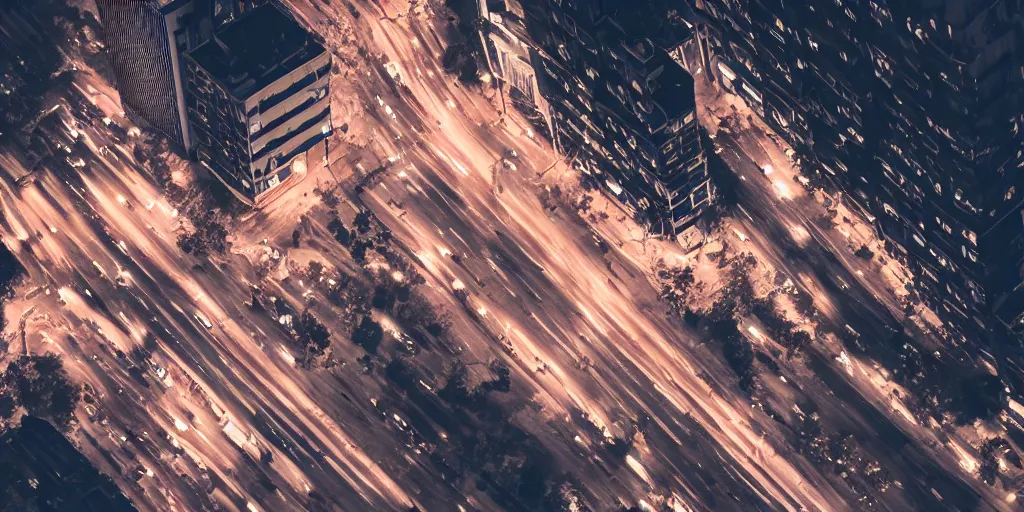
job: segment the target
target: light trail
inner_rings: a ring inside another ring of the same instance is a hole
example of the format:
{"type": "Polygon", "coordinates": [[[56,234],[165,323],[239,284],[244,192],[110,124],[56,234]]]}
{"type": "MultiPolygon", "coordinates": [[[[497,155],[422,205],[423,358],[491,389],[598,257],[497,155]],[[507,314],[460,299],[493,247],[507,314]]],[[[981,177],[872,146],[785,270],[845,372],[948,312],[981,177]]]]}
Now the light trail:
{"type": "MultiPolygon", "coordinates": [[[[516,371],[516,399],[532,405],[511,418],[547,447],[561,469],[575,472],[600,510],[626,496],[635,503],[660,494],[699,509],[765,502],[772,508],[830,510],[850,503],[850,493],[790,449],[792,435],[756,409],[733,387],[719,356],[700,344],[700,334],[666,318],[641,255],[617,250],[603,256],[594,246],[592,232],[570,217],[546,211],[536,197],[533,175],[559,158],[533,138],[529,127],[513,113],[499,123],[497,108],[446,75],[436,60],[444,52],[438,35],[419,19],[386,20],[366,4],[353,6],[362,15],[355,21],[347,9],[296,0],[290,3],[302,21],[352,26],[357,39],[393,65],[370,59],[367,78],[349,84],[381,149],[380,162],[395,156],[391,172],[360,198],[422,265],[429,297],[452,310],[460,358],[476,361],[503,359],[516,371]],[[619,469],[596,464],[593,447],[636,430],[641,422],[648,426],[619,469]],[[509,148],[517,152],[515,167],[493,172],[509,148]],[[450,296],[456,287],[470,294],[470,314],[450,296]],[[599,435],[581,434],[573,416],[583,416],[599,435]],[[387,81],[397,70],[414,70],[400,74],[402,88],[387,81]]],[[[381,376],[367,377],[352,364],[320,373],[297,368],[294,348],[280,324],[241,305],[249,296],[250,261],[236,257],[271,249],[301,256],[276,243],[288,236],[302,213],[322,228],[326,211],[308,196],[318,177],[313,165],[265,211],[245,217],[236,228],[233,255],[202,267],[175,247],[177,220],[142,170],[129,161],[92,153],[81,169],[42,168],[27,186],[13,184],[29,172],[0,154],[2,234],[25,242],[14,248],[33,282],[59,292],[26,299],[50,317],[28,325],[33,343],[42,343],[42,332],[66,354],[70,372],[96,389],[105,423],[81,413],[82,431],[93,439],[85,451],[139,503],[159,500],[193,511],[216,503],[233,509],[298,510],[310,507],[310,491],[349,510],[379,510],[495,507],[485,494],[444,484],[418,447],[403,437],[412,422],[398,396],[381,376]],[[141,380],[131,374],[133,351],[145,345],[167,378],[141,380]],[[120,286],[94,272],[91,262],[132,275],[130,286],[120,286]],[[192,317],[197,310],[210,317],[210,329],[192,317]],[[144,478],[134,481],[135,465],[145,466],[144,478]]],[[[303,240],[326,261],[346,269],[338,244],[321,228],[303,240]]],[[[265,288],[295,305],[303,304],[308,291],[294,282],[272,277],[265,288]]],[[[434,380],[419,384],[428,391],[442,386],[443,364],[454,357],[441,353],[421,357],[434,363],[434,380]]],[[[792,213],[800,196],[782,207],[797,239],[816,235],[792,213]]],[[[107,140],[104,121],[80,131],[90,149],[107,140]]],[[[338,358],[347,364],[366,353],[335,335],[338,358]]],[[[79,88],[104,98],[111,89],[93,78],[79,88]]],[[[823,384],[807,380],[806,395],[820,398],[832,392],[823,384]]],[[[859,404],[844,413],[850,425],[866,424],[859,404]]],[[[920,496],[891,492],[892,509],[920,496]]],[[[743,226],[744,237],[759,244],[757,226],[743,226]]]]}

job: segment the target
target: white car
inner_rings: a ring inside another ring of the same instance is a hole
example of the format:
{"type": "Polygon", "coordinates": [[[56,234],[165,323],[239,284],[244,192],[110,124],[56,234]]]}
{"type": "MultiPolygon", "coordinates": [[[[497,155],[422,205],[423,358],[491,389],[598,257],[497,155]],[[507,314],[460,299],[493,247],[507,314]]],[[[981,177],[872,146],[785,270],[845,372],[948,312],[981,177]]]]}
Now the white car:
{"type": "Polygon", "coordinates": [[[208,329],[212,329],[213,325],[209,319],[205,314],[198,310],[196,310],[194,314],[194,318],[204,326],[208,329]]]}

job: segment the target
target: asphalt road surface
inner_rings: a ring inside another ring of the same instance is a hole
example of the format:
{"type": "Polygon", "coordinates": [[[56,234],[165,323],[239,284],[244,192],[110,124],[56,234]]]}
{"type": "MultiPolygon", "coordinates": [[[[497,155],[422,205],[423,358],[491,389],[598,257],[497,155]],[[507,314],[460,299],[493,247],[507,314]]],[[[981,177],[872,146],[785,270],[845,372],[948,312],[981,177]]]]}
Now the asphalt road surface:
{"type": "MultiPolygon", "coordinates": [[[[297,368],[287,333],[279,323],[244,306],[256,278],[244,254],[276,250],[286,258],[309,257],[282,244],[304,213],[313,221],[312,239],[303,243],[342,265],[347,258],[323,227],[327,215],[308,192],[313,181],[334,179],[329,173],[308,177],[266,210],[238,222],[233,256],[215,264],[184,255],[175,244],[179,218],[129,152],[132,142],[101,121],[104,114],[70,103],[45,118],[40,127],[56,150],[33,171],[0,154],[0,230],[29,272],[29,284],[7,311],[24,350],[62,352],[73,377],[95,389],[96,402],[80,408],[78,441],[91,460],[111,475],[143,509],[200,510],[218,504],[231,509],[300,510],[325,501],[345,510],[401,510],[415,505],[425,510],[491,510],[497,506],[480,490],[445,481],[420,444],[409,441],[413,413],[432,419],[377,376],[365,376],[353,362],[361,349],[335,339],[344,366],[313,372],[297,368]]],[[[373,128],[381,157],[394,157],[381,183],[350,199],[371,209],[422,267],[431,297],[452,312],[462,360],[504,359],[514,370],[514,393],[525,405],[511,419],[550,451],[559,469],[577,475],[594,510],[610,510],[620,503],[669,503],[679,510],[856,509],[857,498],[838,476],[809,463],[793,446],[794,430],[768,417],[740,391],[716,349],[678,320],[669,319],[645,273],[627,254],[601,252],[589,228],[570,215],[550,214],[537,199],[536,175],[559,159],[512,114],[500,122],[494,105],[446,76],[440,66],[441,36],[416,16],[387,21],[374,5],[353,5],[358,19],[338,2],[292,2],[299,18],[328,35],[328,45],[368,48],[359,80],[347,87],[373,128]],[[621,437],[641,423],[644,432],[622,465],[610,467],[595,455],[602,436],[588,435],[574,418],[585,417],[594,430],[621,437]],[[466,291],[468,308],[451,297],[457,287],[466,291]]],[[[791,376],[786,397],[816,402],[828,427],[851,433],[903,484],[875,497],[887,509],[973,509],[1000,505],[937,443],[934,431],[899,420],[879,397],[863,394],[870,386],[825,354],[807,358],[813,371],[791,376]]],[[[844,305],[838,311],[865,336],[880,335],[893,319],[826,243],[783,266],[793,273],[803,273],[844,305]],[[829,289],[830,275],[842,275],[852,290],[829,289]]],[[[752,186],[742,192],[754,222],[767,238],[782,236],[781,219],[807,224],[795,207],[772,200],[752,186]]],[[[757,167],[749,141],[721,142],[737,154],[729,161],[753,182],[757,167]]],[[[272,276],[266,286],[298,306],[307,292],[301,282],[272,276]]],[[[78,81],[85,98],[104,108],[110,85],[84,73],[78,81]]],[[[443,360],[451,354],[423,354],[437,370],[425,389],[443,387],[443,360]]],[[[346,173],[343,156],[331,156],[335,173],[346,173]]]]}

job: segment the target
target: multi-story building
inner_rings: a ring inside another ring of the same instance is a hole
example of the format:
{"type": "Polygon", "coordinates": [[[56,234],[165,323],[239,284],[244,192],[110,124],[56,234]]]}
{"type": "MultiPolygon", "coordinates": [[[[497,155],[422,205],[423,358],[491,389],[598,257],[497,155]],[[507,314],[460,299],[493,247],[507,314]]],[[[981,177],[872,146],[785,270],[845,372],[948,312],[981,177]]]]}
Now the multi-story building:
{"type": "Polygon", "coordinates": [[[112,59],[116,82],[124,111],[136,122],[143,120],[181,147],[188,149],[190,143],[184,107],[184,95],[180,80],[180,47],[187,43],[186,28],[194,7],[192,2],[176,2],[169,0],[97,0],[98,14],[104,27],[106,43],[112,59]]]}
{"type": "Polygon", "coordinates": [[[479,32],[491,74],[497,79],[502,92],[508,95],[512,104],[525,114],[544,135],[550,137],[552,128],[549,108],[545,98],[541,95],[534,66],[540,59],[536,47],[527,31],[525,16],[522,5],[516,0],[482,0],[477,3],[479,16],[486,21],[485,29],[479,32]]]}
{"type": "Polygon", "coordinates": [[[668,55],[666,48],[630,29],[630,13],[606,9],[602,2],[488,0],[480,3],[482,17],[489,21],[483,35],[492,72],[517,94],[530,100],[537,109],[545,114],[555,147],[572,161],[574,166],[610,191],[657,235],[675,236],[690,227],[715,198],[715,188],[709,177],[700,129],[696,119],[692,77],[668,55]]]}
{"type": "Polygon", "coordinates": [[[1022,168],[1021,40],[1024,24],[1020,0],[938,0],[929,2],[906,0],[792,2],[788,0],[691,0],[703,48],[708,48],[706,65],[795,147],[806,165],[847,192],[846,196],[870,213],[892,254],[909,264],[924,299],[943,315],[954,332],[968,336],[1001,327],[1024,331],[1024,294],[1021,290],[1024,224],[1021,215],[1022,168]]]}
{"type": "Polygon", "coordinates": [[[254,203],[296,171],[305,169],[305,153],[323,142],[331,130],[329,83],[331,56],[316,39],[276,6],[269,4],[250,11],[219,29],[211,40],[186,54],[186,71],[187,104],[193,144],[199,163],[247,202],[254,203]]]}
{"type": "Polygon", "coordinates": [[[182,149],[189,150],[191,146],[183,86],[183,54],[209,38],[214,28],[230,21],[242,13],[253,8],[267,0],[97,0],[97,8],[105,33],[105,40],[111,56],[117,86],[125,112],[136,122],[144,121],[162,133],[182,149]]]}

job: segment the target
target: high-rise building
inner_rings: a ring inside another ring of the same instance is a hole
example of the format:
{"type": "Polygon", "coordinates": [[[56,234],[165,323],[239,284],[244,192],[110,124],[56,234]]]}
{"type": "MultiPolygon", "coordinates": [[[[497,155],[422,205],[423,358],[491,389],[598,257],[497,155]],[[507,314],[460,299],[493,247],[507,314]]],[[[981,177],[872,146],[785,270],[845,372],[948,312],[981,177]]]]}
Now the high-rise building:
{"type": "Polygon", "coordinates": [[[329,82],[332,56],[309,32],[275,6],[268,4],[245,13],[216,31],[213,38],[187,54],[187,103],[193,143],[198,161],[247,202],[256,203],[268,192],[305,165],[304,154],[322,143],[331,130],[329,82]]]}
{"type": "Polygon", "coordinates": [[[952,331],[967,336],[998,330],[1024,331],[1024,295],[1022,283],[1024,179],[1022,149],[1022,40],[1024,25],[1021,0],[877,0],[871,1],[691,0],[707,66],[724,84],[740,95],[800,153],[806,167],[829,179],[872,216],[892,255],[909,264],[924,299],[944,317],[952,331]]]}
{"type": "Polygon", "coordinates": [[[267,0],[97,0],[98,13],[104,28],[106,44],[111,55],[116,84],[125,112],[136,122],[145,121],[187,152],[192,147],[188,126],[183,83],[183,53],[210,38],[214,28],[232,20],[267,0]]]}
{"type": "Polygon", "coordinates": [[[668,55],[685,40],[689,33],[676,33],[674,38],[652,38],[653,34],[639,33],[633,25],[636,12],[604,6],[605,2],[581,2],[550,0],[489,0],[478,3],[483,18],[489,21],[482,35],[491,69],[515,97],[523,98],[545,115],[555,147],[569,159],[577,169],[604,186],[656,234],[674,237],[693,225],[715,198],[715,188],[709,177],[700,128],[696,118],[692,77],[668,55]]]}
{"type": "Polygon", "coordinates": [[[183,89],[180,80],[180,48],[187,43],[187,28],[195,7],[191,1],[153,0],[97,0],[98,13],[104,27],[106,43],[112,59],[117,87],[124,110],[135,121],[143,120],[180,146],[187,149],[190,143],[184,107],[183,89]]]}

